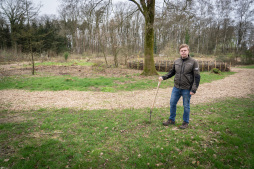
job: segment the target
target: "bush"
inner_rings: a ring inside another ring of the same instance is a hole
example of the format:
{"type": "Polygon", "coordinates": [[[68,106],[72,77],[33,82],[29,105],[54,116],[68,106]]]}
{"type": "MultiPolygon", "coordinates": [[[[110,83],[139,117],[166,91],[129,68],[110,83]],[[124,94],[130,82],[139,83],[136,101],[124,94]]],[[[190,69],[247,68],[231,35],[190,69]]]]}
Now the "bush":
{"type": "Polygon", "coordinates": [[[220,74],[222,72],[217,68],[213,68],[211,71],[211,73],[220,74]]]}
{"type": "Polygon", "coordinates": [[[192,53],[188,54],[192,57],[195,57],[194,53],[192,53]]]}
{"type": "Polygon", "coordinates": [[[98,63],[94,63],[92,66],[92,70],[96,72],[105,72],[107,67],[105,64],[97,62],[98,63]]]}
{"type": "Polygon", "coordinates": [[[69,52],[65,52],[64,55],[65,61],[67,61],[69,56],[69,52]]]}
{"type": "Polygon", "coordinates": [[[246,49],[245,54],[242,58],[244,59],[244,63],[247,64],[253,64],[254,62],[254,55],[252,51],[251,50],[247,50],[246,49]]]}

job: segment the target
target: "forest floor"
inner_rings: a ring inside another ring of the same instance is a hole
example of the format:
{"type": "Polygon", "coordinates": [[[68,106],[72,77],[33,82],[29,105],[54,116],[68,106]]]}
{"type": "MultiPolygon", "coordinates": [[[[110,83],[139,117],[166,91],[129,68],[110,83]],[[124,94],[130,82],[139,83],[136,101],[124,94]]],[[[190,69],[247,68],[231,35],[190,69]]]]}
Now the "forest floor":
{"type": "MultiPolygon", "coordinates": [[[[77,91],[35,91],[19,90],[13,89],[15,90],[0,90],[0,108],[11,110],[27,110],[45,108],[72,108],[92,110],[97,109],[123,109],[132,108],[136,109],[141,108],[151,107],[156,93],[156,89],[148,90],[125,91],[113,93],[105,92],[77,91]]],[[[216,101],[223,99],[232,97],[239,98],[245,98],[254,93],[254,69],[233,68],[230,70],[236,73],[225,78],[225,79],[214,81],[210,83],[201,84],[198,89],[197,93],[191,98],[191,104],[199,104],[216,101]]],[[[37,66],[37,71],[52,75],[68,75],[86,77],[90,77],[98,75],[109,76],[113,77],[125,75],[129,73],[141,73],[137,70],[125,69],[110,69],[96,70],[97,74],[92,70],[93,68],[89,67],[84,70],[84,67],[75,65],[70,67],[60,66],[37,66]]],[[[31,73],[31,68],[20,68],[21,65],[0,65],[0,76],[19,75],[25,75],[31,73]]],[[[163,89],[159,89],[156,101],[155,107],[168,107],[172,88],[163,89]]],[[[177,104],[181,105],[182,101],[177,104]]],[[[156,76],[151,78],[157,78],[156,76]]]]}

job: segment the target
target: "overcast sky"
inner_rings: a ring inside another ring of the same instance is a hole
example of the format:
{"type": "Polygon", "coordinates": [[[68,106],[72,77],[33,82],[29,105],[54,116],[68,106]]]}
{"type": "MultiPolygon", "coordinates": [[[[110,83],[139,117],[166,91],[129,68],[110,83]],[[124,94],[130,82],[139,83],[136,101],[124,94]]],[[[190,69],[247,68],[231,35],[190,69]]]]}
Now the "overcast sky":
{"type": "MultiPolygon", "coordinates": [[[[61,1],[62,0],[30,0],[33,1],[36,5],[39,4],[41,1],[42,6],[43,5],[40,10],[40,15],[49,14],[49,15],[52,14],[57,15],[58,13],[58,8],[61,1]]],[[[121,1],[123,2],[125,1],[129,1],[127,0],[113,0],[113,4],[115,2],[121,1]]]]}

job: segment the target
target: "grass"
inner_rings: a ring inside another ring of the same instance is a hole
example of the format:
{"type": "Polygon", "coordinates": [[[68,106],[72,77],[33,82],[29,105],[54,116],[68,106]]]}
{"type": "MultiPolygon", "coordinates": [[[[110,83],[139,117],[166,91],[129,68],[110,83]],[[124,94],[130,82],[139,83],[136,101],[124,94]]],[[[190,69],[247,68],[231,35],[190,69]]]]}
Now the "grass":
{"type": "Polygon", "coordinates": [[[254,69],[254,65],[250,65],[246,66],[242,66],[239,68],[243,68],[254,69]]]}
{"type": "MultiPolygon", "coordinates": [[[[84,61],[86,60],[78,60],[72,59],[74,60],[68,60],[68,62],[59,62],[51,61],[43,62],[39,62],[35,63],[35,66],[75,66],[73,65],[77,66],[75,65],[84,66],[91,66],[95,63],[89,62],[84,61]]],[[[23,66],[26,67],[30,67],[31,65],[24,64],[23,66]]]]}
{"type": "MultiPolygon", "coordinates": [[[[63,75],[65,76],[19,76],[3,77],[0,81],[0,90],[7,89],[22,89],[34,91],[36,90],[41,91],[45,90],[56,91],[66,90],[89,91],[98,91],[109,92],[126,91],[141,90],[145,90],[149,89],[156,88],[158,83],[158,76],[154,77],[153,79],[144,77],[142,78],[136,75],[128,75],[121,77],[106,77],[86,78],[82,78],[69,76],[63,75]]],[[[227,76],[234,74],[233,72],[224,72],[220,75],[214,74],[207,72],[201,72],[201,84],[225,78],[227,76]]],[[[173,78],[169,79],[161,84],[161,88],[165,88],[173,85],[173,78]]],[[[160,75],[163,75],[167,73],[161,72],[160,75]]]]}
{"type": "Polygon", "coordinates": [[[31,111],[17,112],[5,110],[0,110],[1,119],[5,122],[0,124],[0,146],[1,150],[0,159],[0,168],[7,168],[110,168],[224,168],[254,168],[254,141],[254,131],[253,127],[254,113],[254,105],[253,107],[254,95],[249,98],[245,99],[230,99],[214,103],[192,106],[191,117],[189,128],[185,130],[178,130],[177,126],[181,125],[182,117],[183,107],[178,107],[176,122],[176,126],[166,127],[162,126],[162,121],[166,120],[169,115],[169,108],[154,109],[152,117],[152,123],[149,123],[149,114],[147,109],[103,110],[97,110],[89,111],[85,110],[63,109],[43,109],[31,111]]]}
{"type": "Polygon", "coordinates": [[[116,78],[112,77],[108,77],[86,78],[82,78],[67,76],[51,76],[47,77],[6,77],[1,80],[0,89],[24,89],[33,91],[36,90],[42,91],[45,90],[50,90],[55,91],[66,90],[89,91],[100,91],[107,92],[126,91],[151,88],[151,82],[153,86],[157,83],[149,79],[143,80],[135,80],[130,77],[125,78],[125,77],[116,78]]]}

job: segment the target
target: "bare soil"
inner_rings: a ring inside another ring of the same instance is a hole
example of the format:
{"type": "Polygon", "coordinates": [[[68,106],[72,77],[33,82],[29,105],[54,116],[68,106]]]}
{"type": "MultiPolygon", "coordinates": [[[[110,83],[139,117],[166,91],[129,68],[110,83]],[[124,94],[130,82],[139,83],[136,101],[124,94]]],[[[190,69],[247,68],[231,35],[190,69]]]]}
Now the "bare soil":
{"type": "MultiPolygon", "coordinates": [[[[0,90],[0,109],[17,110],[27,110],[45,108],[73,108],[90,110],[99,109],[111,109],[142,108],[151,107],[156,93],[156,89],[151,90],[144,90],[121,92],[113,93],[97,92],[63,91],[36,91],[32,92],[24,90],[0,90]]],[[[232,68],[232,71],[237,72],[237,73],[221,80],[215,81],[211,83],[201,84],[196,94],[191,99],[191,104],[196,104],[213,102],[221,99],[234,97],[239,98],[244,98],[251,94],[254,94],[254,69],[248,69],[232,68]]],[[[77,66],[64,67],[54,66],[49,67],[45,66],[37,67],[37,71],[49,74],[67,74],[85,77],[97,75],[114,76],[119,76],[126,75],[130,73],[141,73],[137,70],[121,69],[113,69],[95,70],[91,67],[86,68],[77,66]]],[[[25,68],[19,67],[20,65],[0,66],[0,76],[30,74],[31,70],[30,68],[25,68]]],[[[168,107],[172,88],[168,88],[166,89],[159,89],[158,95],[156,101],[155,107],[168,107]]],[[[183,104],[180,100],[179,105],[183,104]]]]}
{"type": "MultiPolygon", "coordinates": [[[[104,76],[117,77],[126,75],[130,74],[141,73],[141,71],[139,70],[130,69],[118,68],[108,68],[101,66],[95,67],[97,66],[82,66],[75,65],[71,66],[36,66],[35,68],[35,72],[36,72],[38,76],[45,75],[68,75],[81,77],[85,77],[104,76]]],[[[24,63],[17,63],[19,64],[0,65],[0,78],[4,76],[23,75],[31,75],[32,70],[31,66],[23,67],[24,63]]]]}

